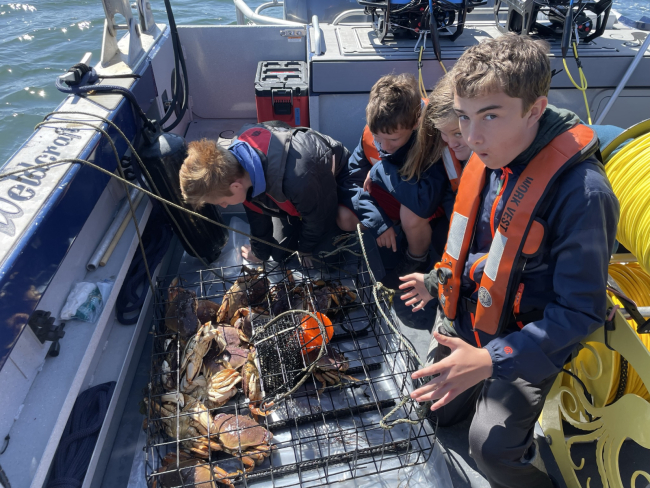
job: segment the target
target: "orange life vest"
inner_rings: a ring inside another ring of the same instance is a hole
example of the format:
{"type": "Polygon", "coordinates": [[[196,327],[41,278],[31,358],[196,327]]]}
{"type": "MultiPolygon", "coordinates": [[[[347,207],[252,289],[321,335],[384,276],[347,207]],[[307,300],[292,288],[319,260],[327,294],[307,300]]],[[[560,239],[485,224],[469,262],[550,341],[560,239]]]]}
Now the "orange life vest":
{"type": "MultiPolygon", "coordinates": [[[[493,335],[499,333],[508,323],[512,316],[511,311],[525,261],[536,254],[541,247],[545,233],[544,223],[536,217],[544,198],[562,172],[594,151],[598,144],[597,135],[589,128],[580,124],[556,137],[531,160],[520,176],[505,206],[499,225],[492,242],[478,292],[478,298],[474,320],[474,329],[493,335]]],[[[474,153],[463,171],[451,219],[447,243],[441,262],[437,263],[439,301],[448,320],[455,320],[460,294],[461,280],[469,252],[487,173],[486,167],[474,153]]]]}
{"type": "Polygon", "coordinates": [[[462,172],[462,167],[460,161],[456,157],[454,152],[450,150],[448,146],[445,146],[443,150],[442,157],[445,169],[448,177],[451,184],[452,190],[455,194],[457,192],[462,172]]]}
{"type": "Polygon", "coordinates": [[[369,161],[372,166],[381,161],[381,157],[379,152],[375,144],[374,138],[367,124],[362,135],[362,146],[365,157],[369,161]]]}

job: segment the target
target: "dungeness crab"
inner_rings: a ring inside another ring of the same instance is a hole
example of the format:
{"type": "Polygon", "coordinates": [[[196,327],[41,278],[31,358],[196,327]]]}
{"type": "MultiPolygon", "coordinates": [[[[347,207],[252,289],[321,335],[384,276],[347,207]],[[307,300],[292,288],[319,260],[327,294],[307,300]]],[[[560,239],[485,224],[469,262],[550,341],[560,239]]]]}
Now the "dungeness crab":
{"type": "Polygon", "coordinates": [[[267,296],[269,289],[269,280],[265,277],[259,278],[260,272],[243,266],[243,276],[238,277],[234,283],[224,296],[217,315],[217,323],[230,323],[237,310],[248,307],[256,307],[263,303],[267,296]]]}

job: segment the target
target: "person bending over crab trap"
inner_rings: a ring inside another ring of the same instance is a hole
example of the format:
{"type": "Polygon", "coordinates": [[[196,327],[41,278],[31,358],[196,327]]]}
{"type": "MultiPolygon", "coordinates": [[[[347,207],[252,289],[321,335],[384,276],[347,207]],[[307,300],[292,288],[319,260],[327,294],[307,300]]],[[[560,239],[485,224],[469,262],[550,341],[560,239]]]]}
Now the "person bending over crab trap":
{"type": "Polygon", "coordinates": [[[246,259],[259,262],[272,258],[279,263],[290,257],[291,253],[268,244],[273,243],[299,253],[303,265],[310,266],[313,253],[328,246],[336,232],[337,198],[336,176],[347,163],[349,152],[340,142],[308,128],[293,128],[281,122],[272,121],[263,123],[245,125],[228,149],[218,146],[216,141],[205,139],[189,143],[187,156],[180,170],[181,192],[186,203],[199,207],[206,203],[225,207],[243,202],[253,238],[250,247],[242,247],[242,254],[246,259]]]}

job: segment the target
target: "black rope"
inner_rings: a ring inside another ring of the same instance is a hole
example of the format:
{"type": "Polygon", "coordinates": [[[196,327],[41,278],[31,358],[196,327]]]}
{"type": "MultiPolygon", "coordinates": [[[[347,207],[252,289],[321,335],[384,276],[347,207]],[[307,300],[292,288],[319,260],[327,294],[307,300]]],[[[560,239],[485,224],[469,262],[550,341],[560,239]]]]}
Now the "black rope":
{"type": "Polygon", "coordinates": [[[142,120],[145,126],[155,131],[155,127],[145,114],[138,102],[134,94],[128,89],[124,87],[116,85],[76,85],[70,86],[65,83],[59,78],[57,78],[55,84],[56,88],[60,91],[67,94],[73,94],[81,96],[89,94],[89,92],[104,93],[115,93],[120,94],[128,100],[137,114],[142,120]]]}
{"type": "MultiPolygon", "coordinates": [[[[148,291],[146,270],[141,253],[136,253],[133,258],[116,301],[116,316],[119,322],[124,325],[132,325],[137,322],[148,291]],[[127,318],[126,315],[138,312],[135,316],[127,318]]],[[[167,224],[164,218],[162,206],[155,206],[149,218],[143,237],[143,245],[145,250],[146,258],[152,272],[162,260],[169,246],[173,232],[169,224],[167,224]]]]}
{"type": "Polygon", "coordinates": [[[91,388],[80,394],[75,403],[58,447],[51,477],[46,488],[81,488],[101,428],[115,387],[116,382],[108,382],[91,388]]]}
{"type": "Polygon", "coordinates": [[[0,486],[1,486],[5,488],[11,488],[11,486],[7,477],[4,471],[0,465],[0,486]]]}

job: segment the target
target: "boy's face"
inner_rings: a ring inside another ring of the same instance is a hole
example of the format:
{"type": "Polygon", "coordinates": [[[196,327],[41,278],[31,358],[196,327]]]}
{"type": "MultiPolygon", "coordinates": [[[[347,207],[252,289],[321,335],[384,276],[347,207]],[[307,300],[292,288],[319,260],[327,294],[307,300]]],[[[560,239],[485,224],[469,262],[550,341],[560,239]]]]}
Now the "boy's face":
{"type": "Polygon", "coordinates": [[[459,117],[459,124],[464,139],[468,145],[488,168],[495,169],[505,167],[517,156],[531,145],[537,133],[538,122],[545,109],[548,102],[547,97],[539,97],[528,111],[523,115],[523,100],[519,98],[513,98],[502,92],[498,92],[472,98],[462,98],[455,94],[454,109],[459,117]]]}
{"type": "Polygon", "coordinates": [[[456,157],[459,161],[464,161],[470,158],[471,150],[463,138],[458,121],[450,121],[440,128],[438,129],[440,132],[443,140],[454,153],[456,157]]]}
{"type": "Polygon", "coordinates": [[[380,132],[372,133],[374,139],[378,146],[385,152],[392,155],[394,153],[408,142],[415,127],[408,129],[401,128],[389,133],[380,132]]]}
{"type": "Polygon", "coordinates": [[[210,195],[205,198],[205,202],[225,208],[230,205],[235,205],[243,203],[246,200],[247,190],[240,180],[237,180],[230,185],[232,196],[226,196],[210,195]]]}

